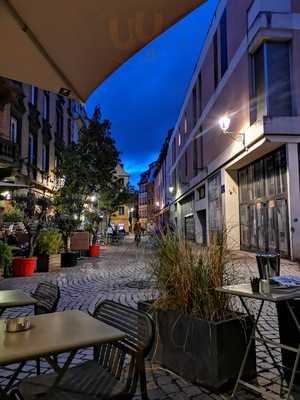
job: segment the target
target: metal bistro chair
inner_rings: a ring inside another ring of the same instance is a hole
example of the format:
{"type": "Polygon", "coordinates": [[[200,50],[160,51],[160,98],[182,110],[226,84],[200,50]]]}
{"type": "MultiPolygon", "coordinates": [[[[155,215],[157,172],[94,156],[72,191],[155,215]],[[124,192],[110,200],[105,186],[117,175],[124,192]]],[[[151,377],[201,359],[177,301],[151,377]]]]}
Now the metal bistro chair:
{"type": "MultiPolygon", "coordinates": [[[[129,400],[134,398],[139,382],[142,400],[148,400],[146,382],[145,359],[152,346],[154,338],[154,325],[150,316],[145,313],[111,301],[104,301],[96,306],[93,316],[103,322],[119,329],[126,333],[126,337],[114,343],[94,347],[94,360],[86,362],[80,365],[67,370],[58,387],[51,389],[49,393],[41,397],[45,400],[129,400]]],[[[41,396],[41,391],[44,392],[51,387],[55,379],[55,374],[49,374],[25,380],[17,391],[11,392],[11,399],[18,400],[32,400],[41,396]],[[33,396],[35,392],[37,397],[33,396]]]]}
{"type": "MultiPolygon", "coordinates": [[[[60,297],[60,291],[59,286],[53,283],[49,282],[42,282],[38,284],[36,290],[31,294],[38,302],[34,306],[34,311],[35,315],[45,314],[50,313],[54,313],[57,309],[60,297]]],[[[40,359],[36,359],[36,365],[37,375],[40,375],[40,359]]]]}

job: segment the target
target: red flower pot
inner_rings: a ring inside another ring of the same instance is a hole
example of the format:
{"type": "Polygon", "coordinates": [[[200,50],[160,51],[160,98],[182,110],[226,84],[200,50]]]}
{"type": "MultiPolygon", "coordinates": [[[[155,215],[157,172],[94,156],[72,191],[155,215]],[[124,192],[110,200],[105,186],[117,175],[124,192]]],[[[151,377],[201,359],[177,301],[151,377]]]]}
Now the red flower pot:
{"type": "Polygon", "coordinates": [[[37,257],[33,257],[25,258],[21,257],[17,257],[13,259],[12,266],[12,272],[14,277],[17,277],[32,276],[36,269],[37,261],[37,257]]]}
{"type": "Polygon", "coordinates": [[[89,248],[89,253],[90,257],[99,257],[100,253],[100,245],[91,245],[89,248]]]}

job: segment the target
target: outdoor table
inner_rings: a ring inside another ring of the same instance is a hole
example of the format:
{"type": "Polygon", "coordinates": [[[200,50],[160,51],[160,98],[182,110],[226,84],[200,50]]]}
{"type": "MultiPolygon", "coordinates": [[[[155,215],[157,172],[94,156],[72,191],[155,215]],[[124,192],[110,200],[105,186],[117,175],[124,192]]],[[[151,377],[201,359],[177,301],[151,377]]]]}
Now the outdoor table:
{"type": "Polygon", "coordinates": [[[37,300],[29,295],[25,293],[20,290],[0,290],[0,317],[6,309],[9,308],[17,307],[22,306],[33,305],[37,303],[37,300]]]}
{"type": "Polygon", "coordinates": [[[277,303],[281,302],[285,303],[297,327],[300,336],[300,325],[294,312],[289,302],[290,301],[300,297],[300,290],[293,290],[287,289],[286,292],[281,291],[280,293],[276,291],[266,294],[253,292],[250,284],[242,284],[240,285],[227,286],[215,289],[219,292],[239,297],[240,300],[248,315],[253,318],[245,301],[245,298],[251,298],[260,301],[260,305],[256,316],[251,334],[246,350],[232,394],[230,398],[234,399],[239,385],[256,392],[260,394],[265,393],[265,390],[243,380],[242,379],[244,369],[252,344],[255,340],[264,345],[266,349],[281,377],[282,377],[282,372],[278,363],[275,359],[270,347],[277,348],[282,348],[296,353],[296,356],[288,389],[286,399],[290,399],[291,397],[293,385],[300,356],[300,346],[296,348],[282,344],[276,341],[266,338],[262,333],[258,326],[259,319],[260,319],[263,307],[265,302],[277,303]],[[257,333],[259,337],[256,337],[255,333],[257,333]]]}
{"type": "Polygon", "coordinates": [[[19,366],[11,377],[5,388],[0,388],[0,399],[10,389],[27,361],[43,357],[58,375],[52,387],[57,386],[63,377],[79,349],[105,343],[109,343],[124,338],[125,334],[119,330],[100,321],[79,310],[69,310],[66,311],[40,315],[29,317],[31,322],[31,328],[26,331],[11,333],[5,332],[5,322],[0,320],[0,366],[4,366],[10,364],[19,363],[19,366]],[[70,353],[62,367],[58,366],[56,355],[68,352],[70,353]]]}

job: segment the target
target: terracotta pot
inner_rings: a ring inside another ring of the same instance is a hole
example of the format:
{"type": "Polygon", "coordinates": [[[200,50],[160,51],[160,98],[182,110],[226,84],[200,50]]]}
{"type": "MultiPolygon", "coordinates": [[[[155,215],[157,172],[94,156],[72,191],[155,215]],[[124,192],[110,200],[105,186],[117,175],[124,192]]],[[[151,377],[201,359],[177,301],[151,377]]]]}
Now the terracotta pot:
{"type": "Polygon", "coordinates": [[[13,259],[12,266],[12,272],[14,277],[17,277],[32,276],[36,269],[37,261],[37,257],[33,257],[25,258],[21,257],[17,257],[13,259]]]}
{"type": "Polygon", "coordinates": [[[89,253],[90,257],[99,257],[100,253],[100,245],[91,245],[89,248],[89,253]]]}

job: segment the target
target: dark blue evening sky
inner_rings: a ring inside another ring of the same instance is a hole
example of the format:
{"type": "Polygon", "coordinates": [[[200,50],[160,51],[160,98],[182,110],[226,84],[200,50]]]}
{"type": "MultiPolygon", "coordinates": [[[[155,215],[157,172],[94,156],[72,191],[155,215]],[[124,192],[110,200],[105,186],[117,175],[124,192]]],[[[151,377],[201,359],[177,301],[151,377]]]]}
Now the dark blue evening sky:
{"type": "Polygon", "coordinates": [[[127,171],[131,176],[131,183],[137,185],[140,173],[147,169],[148,164],[157,158],[160,148],[169,128],[175,125],[191,77],[217,4],[219,0],[209,0],[205,4],[181,21],[139,52],[113,74],[92,94],[87,103],[87,110],[90,115],[97,103],[101,106],[103,117],[112,121],[112,133],[121,152],[121,157],[127,171]]]}

